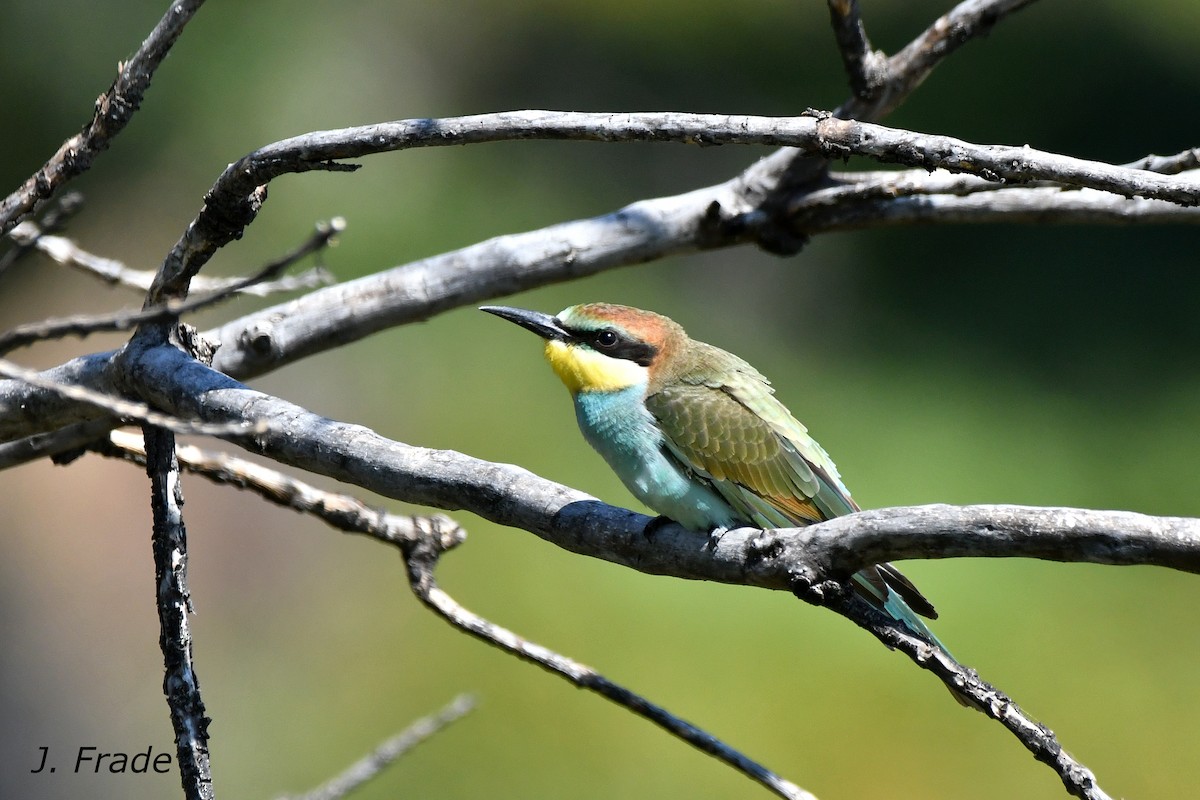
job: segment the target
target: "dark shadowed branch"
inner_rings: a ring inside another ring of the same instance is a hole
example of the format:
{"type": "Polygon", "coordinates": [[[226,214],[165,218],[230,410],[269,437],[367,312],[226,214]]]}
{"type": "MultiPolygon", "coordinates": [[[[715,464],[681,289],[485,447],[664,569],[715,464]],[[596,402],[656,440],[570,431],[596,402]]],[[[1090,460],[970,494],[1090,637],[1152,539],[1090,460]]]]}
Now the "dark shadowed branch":
{"type": "MultiPolygon", "coordinates": [[[[946,57],[968,42],[985,35],[1005,17],[1031,4],[1035,0],[965,0],[938,19],[921,34],[890,58],[882,58],[882,54],[876,54],[867,76],[866,91],[860,91],[855,87],[855,95],[836,110],[836,116],[846,119],[875,120],[882,118],[901,104],[946,57]]],[[[857,17],[856,3],[845,0],[829,0],[835,31],[853,24],[857,17]],[[834,5],[851,7],[845,14],[833,13],[834,5]]],[[[865,31],[861,34],[863,44],[856,43],[855,38],[839,33],[837,37],[845,62],[847,45],[853,50],[868,46],[865,31]]]]}
{"type": "Polygon", "coordinates": [[[0,203],[0,235],[7,232],[42,201],[51,196],[64,183],[87,170],[96,156],[107,148],[112,140],[125,126],[139,107],[153,75],[189,21],[203,4],[203,0],[175,0],[132,58],[120,65],[118,75],[109,89],[97,99],[93,117],[78,134],[65,141],[55,154],[32,176],[0,203]]]}
{"type": "Polygon", "coordinates": [[[214,797],[208,747],[208,726],[211,720],[207,717],[193,661],[191,632],[188,615],[193,611],[187,581],[188,552],[186,531],[181,510],[183,500],[174,448],[174,433],[148,425],[142,429],[146,440],[146,471],[151,483],[151,508],[153,516],[152,546],[155,569],[156,603],[160,626],[160,646],[164,659],[165,675],[163,685],[175,734],[177,761],[185,797],[189,800],[210,800],[214,797]]]}

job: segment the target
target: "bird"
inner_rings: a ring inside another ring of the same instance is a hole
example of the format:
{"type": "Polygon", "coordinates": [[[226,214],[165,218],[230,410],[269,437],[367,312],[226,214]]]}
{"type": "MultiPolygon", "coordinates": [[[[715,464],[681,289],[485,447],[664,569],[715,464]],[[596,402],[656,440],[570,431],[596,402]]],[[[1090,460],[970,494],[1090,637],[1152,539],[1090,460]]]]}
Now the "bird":
{"type": "MultiPolygon", "coordinates": [[[[571,395],[579,427],[586,441],[599,453],[632,494],[660,515],[690,530],[715,535],[739,527],[778,528],[803,526],[859,511],[831,458],[776,396],[769,380],[739,356],[689,337],[682,326],[664,315],[610,302],[572,305],[556,315],[506,306],[484,306],[480,309],[530,330],[544,340],[544,355],[571,395]]],[[[918,589],[893,566],[882,562],[854,573],[851,586],[866,601],[925,640],[946,650],[919,616],[936,619],[937,611],[918,589]]]]}

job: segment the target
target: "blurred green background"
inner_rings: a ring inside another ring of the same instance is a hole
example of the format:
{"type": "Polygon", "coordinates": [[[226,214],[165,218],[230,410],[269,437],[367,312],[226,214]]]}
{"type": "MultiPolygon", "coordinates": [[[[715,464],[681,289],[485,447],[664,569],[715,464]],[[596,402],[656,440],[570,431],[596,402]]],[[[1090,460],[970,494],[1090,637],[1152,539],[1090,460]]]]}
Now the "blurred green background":
{"type": "MultiPolygon", "coordinates": [[[[978,226],[828,235],[787,260],[744,249],[666,260],[504,299],[550,312],[579,301],[607,300],[654,308],[757,365],[831,453],[862,506],[992,502],[1081,506],[1198,516],[1200,280],[1196,229],[978,226]]],[[[68,231],[84,248],[152,270],[189,222],[221,168],[255,147],[297,133],[383,120],[526,108],[784,113],[837,106],[847,91],[822,2],[750,2],[220,2],[203,7],[155,78],[140,114],[76,187],[89,203],[68,231]]],[[[387,736],[465,690],[478,693],[479,710],[392,768],[358,797],[767,797],[763,790],[624,711],[453,631],[412,600],[395,554],[234,491],[186,479],[197,668],[210,715],[217,796],[261,799],[321,783],[387,736]]],[[[934,680],[842,620],[777,593],[651,577],[566,553],[525,534],[456,513],[471,537],[441,568],[442,585],[472,610],[592,666],[725,740],[821,797],[1061,798],[1061,783],[994,723],[956,706],[934,680]]],[[[173,752],[157,646],[146,478],[136,469],[89,456],[63,469],[36,463],[2,475],[0,589],[0,797],[177,797],[177,776],[70,775],[75,750],[173,752]],[[31,776],[45,745],[59,772],[31,776]]],[[[1180,797],[1195,786],[1199,696],[1196,577],[1163,570],[1000,560],[906,563],[905,569],[942,610],[936,630],[958,655],[1051,727],[1115,797],[1180,797]]],[[[723,180],[766,150],[528,142],[370,157],[358,174],[288,176],[276,182],[259,220],[205,269],[210,274],[242,274],[296,244],[316,220],[342,214],[350,227],[324,262],[343,280],[456,247],[723,180]]],[[[1200,3],[1039,2],[953,55],[888,123],[985,143],[1019,144],[1117,162],[1198,145],[1200,3]]],[[[527,334],[467,308],[319,356],[254,382],[254,386],[405,442],[516,463],[620,505],[634,502],[579,437],[567,398],[527,334]]],[[[0,184],[9,192],[87,119],[93,101],[166,8],[164,0],[105,3],[0,1],[0,184]]],[[[33,257],[3,277],[3,324],[139,304],[139,298],[33,257]]],[[[873,44],[893,53],[949,6],[948,2],[864,2],[873,44]]],[[[47,344],[17,356],[40,367],[120,342],[119,337],[47,344]]],[[[200,319],[210,325],[253,309],[244,299],[200,319]]]]}

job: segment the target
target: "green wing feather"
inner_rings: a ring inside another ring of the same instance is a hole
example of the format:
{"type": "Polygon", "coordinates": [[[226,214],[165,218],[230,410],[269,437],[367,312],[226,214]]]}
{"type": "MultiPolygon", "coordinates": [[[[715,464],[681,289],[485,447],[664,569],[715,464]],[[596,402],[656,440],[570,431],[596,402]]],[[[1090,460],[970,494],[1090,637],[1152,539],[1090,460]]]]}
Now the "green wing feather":
{"type": "MultiPolygon", "coordinates": [[[[746,362],[722,351],[727,368],[716,373],[699,370],[674,376],[673,382],[648,394],[645,405],[662,429],[670,454],[697,478],[706,481],[748,522],[766,528],[804,525],[858,511],[831,459],[807,431],[775,397],[768,381],[746,362]]],[[[889,563],[858,572],[855,584],[870,602],[900,615],[929,633],[912,614],[891,608],[889,587],[919,614],[936,619],[936,611],[926,598],[889,563]]]]}

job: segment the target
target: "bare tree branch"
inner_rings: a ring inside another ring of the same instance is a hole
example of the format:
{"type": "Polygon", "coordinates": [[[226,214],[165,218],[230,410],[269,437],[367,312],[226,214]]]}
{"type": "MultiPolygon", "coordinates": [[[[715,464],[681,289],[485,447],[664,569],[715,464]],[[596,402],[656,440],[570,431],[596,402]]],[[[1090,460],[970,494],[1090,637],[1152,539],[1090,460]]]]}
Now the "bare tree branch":
{"type": "MultiPolygon", "coordinates": [[[[38,251],[60,264],[78,269],[113,285],[118,285],[147,292],[153,281],[156,271],[133,269],[119,261],[96,255],[81,248],[70,238],[47,234],[34,222],[27,220],[14,227],[9,236],[18,246],[11,252],[16,253],[23,248],[38,251]]],[[[332,283],[332,278],[324,268],[317,267],[296,275],[244,286],[236,289],[239,294],[258,296],[315,288],[332,283]]],[[[239,278],[196,276],[192,289],[211,292],[224,291],[243,280],[239,278]]]]}
{"type": "Polygon", "coordinates": [[[1084,800],[1111,800],[1110,796],[1099,786],[1093,772],[1066,751],[1051,730],[1031,717],[1005,694],[981,679],[975,670],[962,666],[945,651],[914,635],[901,624],[872,608],[845,584],[829,581],[822,584],[797,588],[796,595],[809,602],[831,609],[862,627],[891,649],[899,650],[919,667],[938,676],[960,701],[997,721],[1034,755],[1035,759],[1051,768],[1059,777],[1069,793],[1084,800]]]}
{"type": "Polygon", "coordinates": [[[442,551],[430,543],[417,543],[406,554],[409,578],[413,591],[424,604],[456,628],[520,658],[543,667],[580,688],[588,689],[646,719],[693,746],[759,783],[780,797],[796,800],[817,800],[814,796],[725,744],[717,738],[624,687],[611,681],[591,668],[530,641],[467,610],[437,585],[434,572],[442,551]]]}
{"type": "Polygon", "coordinates": [[[187,583],[187,538],[181,510],[183,500],[174,448],[174,435],[168,431],[148,425],[143,430],[146,441],[146,472],[151,481],[151,505],[153,516],[152,544],[155,567],[156,600],[160,625],[160,645],[164,658],[165,673],[163,690],[168,702],[177,748],[177,761],[185,797],[189,800],[213,800],[213,791],[208,746],[208,726],[211,721],[206,714],[193,661],[191,631],[187,615],[193,611],[187,583]]]}
{"type": "Polygon", "coordinates": [[[1192,148],[1170,156],[1149,155],[1143,158],[1125,165],[1134,169],[1140,169],[1167,174],[1175,174],[1200,168],[1200,148],[1192,148]]]}
{"type": "Polygon", "coordinates": [[[1191,205],[1200,204],[1200,182],[1062,156],[1025,147],[975,145],[950,137],[914,133],[872,124],[837,119],[824,113],[788,118],[648,112],[607,114],[572,112],[520,111],[442,119],[408,120],[306,134],[267,145],[229,166],[206,196],[206,205],[167,257],[146,302],[161,303],[165,298],[184,295],[189,281],[218,249],[238,236],[253,221],[266,197],[266,183],[283,174],[324,168],[350,158],[410,148],[533,139],[565,139],[587,141],[669,141],[702,145],[736,144],[787,145],[830,159],[861,155],[883,162],[974,174],[993,181],[1023,182],[1049,180],[1068,186],[1089,187],[1129,197],[1141,196],[1191,205]]]}
{"type": "Polygon", "coordinates": [[[1120,225],[1143,224],[1200,224],[1200,206],[1186,207],[1166,201],[1123,197],[1091,189],[1066,190],[1056,186],[1005,186],[974,177],[940,171],[911,170],[867,173],[831,173],[831,184],[796,197],[787,207],[787,216],[793,226],[809,235],[835,231],[918,224],[993,223],[1120,225]]]}
{"type": "Polygon", "coordinates": [[[97,99],[94,116],[80,133],[65,141],[55,154],[28,180],[0,203],[0,234],[6,233],[41,201],[49,197],[64,183],[87,170],[96,156],[108,147],[112,138],[122,130],[138,109],[154,73],[186,25],[203,4],[203,0],[174,0],[166,13],[130,60],[119,65],[117,77],[107,91],[97,99]]]}
{"type": "MultiPolygon", "coordinates": [[[[871,121],[881,119],[901,104],[928,76],[939,63],[968,41],[985,35],[1004,17],[1031,4],[1035,0],[966,0],[938,19],[921,34],[895,55],[887,59],[882,69],[876,71],[874,80],[865,95],[859,92],[835,111],[838,118],[871,121]]],[[[839,3],[845,0],[830,0],[839,3]]]]}
{"type": "MultiPolygon", "coordinates": [[[[395,515],[369,505],[351,495],[327,491],[268,467],[224,453],[206,451],[196,446],[176,444],[177,460],[184,470],[201,475],[216,483],[230,485],[254,492],[269,502],[317,517],[338,530],[362,534],[387,544],[408,546],[432,536],[443,551],[464,542],[466,534],[454,520],[440,513],[430,516],[395,515]]],[[[120,431],[112,431],[109,438],[93,443],[91,449],[103,455],[122,459],[144,465],[146,457],[144,445],[139,437],[120,431]]]]}
{"type": "Polygon", "coordinates": [[[886,56],[873,50],[863,24],[857,0],[826,0],[836,40],[854,97],[862,101],[869,101],[879,85],[885,78],[886,56]]]}
{"type": "MultiPolygon", "coordinates": [[[[967,42],[985,34],[1004,17],[1030,4],[1034,0],[965,0],[937,20],[897,54],[889,58],[871,48],[853,0],[827,0],[838,46],[851,79],[853,95],[834,110],[834,117],[870,122],[878,121],[904,102],[942,60],[967,42]]],[[[754,164],[741,175],[743,195],[758,198],[758,203],[768,210],[787,201],[789,197],[819,184],[829,169],[829,159],[788,146],[754,164]]],[[[805,234],[789,232],[785,226],[763,227],[758,241],[767,251],[788,255],[798,252],[806,241],[805,234]]]]}
{"type": "Polygon", "coordinates": [[[135,420],[184,434],[220,436],[262,433],[266,427],[257,423],[250,425],[238,423],[228,425],[189,421],[156,411],[143,403],[96,391],[81,385],[56,381],[35,370],[23,368],[5,359],[0,359],[0,375],[14,379],[61,398],[89,406],[116,417],[135,420]]]}
{"type": "Polygon", "coordinates": [[[399,733],[380,744],[374,751],[322,786],[300,795],[282,795],[278,800],[338,800],[348,795],[375,777],[393,762],[472,711],[476,705],[472,695],[463,694],[455,698],[435,714],[418,719],[399,733]]]}
{"type": "MultiPolygon", "coordinates": [[[[1063,749],[1050,730],[1028,717],[1012,700],[951,658],[871,609],[829,575],[845,577],[868,563],[899,557],[952,557],[956,555],[1006,555],[1014,540],[1031,540],[1047,558],[1094,560],[1091,551],[1100,552],[1104,563],[1157,563],[1200,571],[1200,524],[1193,520],[1163,520],[1127,513],[989,506],[961,509],[933,506],[865,512],[801,529],[776,531],[731,531],[717,544],[713,557],[730,548],[747,561],[767,557],[787,563],[791,592],[846,616],[941,679],[954,694],[1005,726],[1039,759],[1056,770],[1072,794],[1094,800],[1108,797],[1096,786],[1094,776],[1063,749]],[[1079,548],[1077,531],[1087,539],[1079,548]],[[1163,559],[1163,548],[1176,553],[1163,559]]],[[[352,497],[322,491],[268,468],[226,455],[205,453],[196,447],[178,447],[180,464],[211,479],[249,488],[275,503],[317,515],[336,528],[364,533],[409,552],[410,577],[421,600],[457,627],[635,710],[705,751],[713,754],[784,796],[810,796],[717,741],[584,666],[527,641],[462,608],[436,585],[432,571],[441,552],[463,541],[455,522],[441,517],[428,521],[371,510],[352,497]]],[[[135,437],[114,432],[112,445],[98,447],[100,452],[138,461],[144,457],[135,437]]],[[[671,565],[680,557],[662,538],[669,532],[661,527],[650,539],[637,533],[631,535],[671,565]]],[[[649,559],[634,555],[639,569],[649,559]]]]}
{"type": "Polygon", "coordinates": [[[581,492],[538,477],[519,467],[482,461],[460,453],[409,446],[383,437],[367,428],[324,418],[286,401],[250,389],[166,346],[146,352],[138,369],[149,400],[175,414],[223,425],[271,420],[267,430],[249,437],[227,434],[223,437],[278,461],[353,484],[395,499],[451,510],[465,509],[496,522],[527,530],[565,549],[618,563],[644,572],[791,591],[798,575],[847,574],[868,563],[909,558],[965,557],[1026,557],[1108,564],[1150,564],[1200,573],[1200,520],[1113,512],[997,506],[938,506],[860,513],[805,527],[764,534],[752,529],[730,531],[713,547],[706,538],[672,525],[656,528],[650,541],[645,535],[649,517],[606,505],[581,492]]]}
{"type": "Polygon", "coordinates": [[[72,335],[83,337],[99,331],[124,331],[146,322],[172,320],[183,315],[228,299],[236,293],[273,278],[303,257],[326,247],[334,235],[344,229],[344,221],[339,217],[328,223],[318,223],[315,232],[303,243],[291,252],[268,264],[253,275],[227,281],[224,287],[208,294],[181,301],[168,301],[165,305],[148,307],[138,311],[127,311],[97,315],[82,315],[52,319],[15,327],[0,335],[0,356],[16,348],[29,345],[37,341],[72,335]]]}

